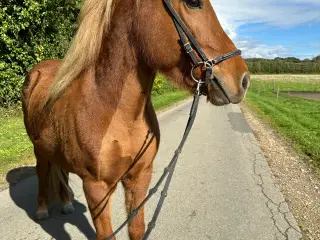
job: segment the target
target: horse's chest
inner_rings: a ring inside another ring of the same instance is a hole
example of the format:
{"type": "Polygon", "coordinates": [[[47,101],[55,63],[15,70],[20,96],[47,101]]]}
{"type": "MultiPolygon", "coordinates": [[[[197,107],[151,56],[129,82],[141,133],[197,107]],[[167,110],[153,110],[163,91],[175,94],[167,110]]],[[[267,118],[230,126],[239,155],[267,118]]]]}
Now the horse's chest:
{"type": "Polygon", "coordinates": [[[147,128],[145,124],[141,124],[134,127],[122,126],[113,126],[108,129],[110,129],[103,139],[99,156],[99,174],[101,178],[105,178],[106,180],[111,182],[122,177],[125,173],[130,172],[130,173],[142,171],[147,166],[151,164],[156,154],[157,150],[156,138],[153,132],[147,128]]]}

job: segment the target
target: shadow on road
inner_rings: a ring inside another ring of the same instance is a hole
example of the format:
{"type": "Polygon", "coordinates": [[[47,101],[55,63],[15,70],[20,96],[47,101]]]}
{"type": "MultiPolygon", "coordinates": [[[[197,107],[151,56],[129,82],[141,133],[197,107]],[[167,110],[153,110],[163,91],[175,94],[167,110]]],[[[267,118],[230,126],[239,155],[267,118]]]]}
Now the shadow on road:
{"type": "Polygon", "coordinates": [[[233,130],[242,133],[252,133],[252,130],[245,119],[244,118],[242,113],[234,112],[230,112],[229,114],[228,112],[229,122],[233,130]]]}
{"type": "MultiPolygon", "coordinates": [[[[64,225],[68,224],[76,226],[83,235],[88,239],[94,239],[96,235],[94,230],[91,226],[89,222],[84,214],[87,210],[85,205],[75,200],[74,202],[75,212],[70,215],[64,215],[60,213],[61,204],[60,202],[50,205],[49,209],[50,219],[44,222],[37,223],[49,234],[55,239],[60,240],[65,240],[72,239],[66,230],[64,225]]],[[[19,182],[17,180],[17,172],[34,172],[34,170],[29,167],[25,167],[29,169],[21,169],[21,168],[12,170],[8,173],[6,179],[10,185],[9,190],[11,198],[15,204],[26,212],[29,217],[33,220],[36,212],[37,206],[37,191],[38,185],[36,176],[29,177],[19,182]]]]}

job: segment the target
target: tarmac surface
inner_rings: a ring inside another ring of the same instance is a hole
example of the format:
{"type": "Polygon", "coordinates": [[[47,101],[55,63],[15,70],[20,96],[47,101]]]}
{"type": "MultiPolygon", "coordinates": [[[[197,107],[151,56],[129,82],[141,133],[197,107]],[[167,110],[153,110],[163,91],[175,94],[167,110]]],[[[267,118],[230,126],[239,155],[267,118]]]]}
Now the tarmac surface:
{"type": "MultiPolygon", "coordinates": [[[[300,230],[279,189],[275,184],[273,175],[265,159],[251,130],[237,105],[231,105],[219,108],[206,103],[203,98],[200,103],[197,119],[178,162],[168,195],[156,226],[149,239],[170,240],[190,239],[211,240],[246,240],[301,239],[300,230]]],[[[37,180],[35,176],[13,185],[8,189],[0,192],[0,239],[29,240],[39,239],[43,240],[52,239],[64,240],[69,239],[95,239],[95,233],[82,189],[82,184],[78,176],[72,175],[71,180],[71,186],[75,192],[75,206],[76,210],[72,215],[66,216],[60,214],[60,204],[50,206],[50,220],[39,224],[33,220],[36,208],[37,180]]],[[[189,101],[159,115],[159,119],[162,137],[159,153],[155,161],[153,180],[151,187],[155,184],[172,157],[181,139],[189,114],[191,102],[189,101]]],[[[113,223],[114,229],[125,220],[124,196],[122,187],[120,183],[113,199],[113,223]]],[[[160,192],[146,205],[146,223],[150,220],[156,205],[160,192]]],[[[128,239],[127,230],[125,229],[118,235],[117,239],[128,239]]]]}

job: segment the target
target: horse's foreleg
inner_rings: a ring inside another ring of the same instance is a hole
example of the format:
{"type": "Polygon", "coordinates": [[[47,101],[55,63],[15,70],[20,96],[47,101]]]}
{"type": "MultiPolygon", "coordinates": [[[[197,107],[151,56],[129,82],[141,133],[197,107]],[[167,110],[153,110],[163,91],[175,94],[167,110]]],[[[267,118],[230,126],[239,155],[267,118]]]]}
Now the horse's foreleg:
{"type": "Polygon", "coordinates": [[[36,170],[38,178],[38,206],[36,214],[36,220],[40,220],[39,221],[48,219],[49,218],[48,209],[46,203],[46,190],[48,183],[49,163],[50,162],[46,161],[35,149],[35,154],[37,161],[37,163],[36,170]]]}
{"type": "MultiPolygon", "coordinates": [[[[142,171],[138,176],[124,178],[122,182],[125,189],[126,206],[128,214],[132,212],[136,208],[139,206],[146,196],[149,185],[151,180],[152,170],[152,165],[142,171]]],[[[145,232],[144,209],[143,207],[134,219],[130,222],[129,227],[129,235],[131,240],[140,240],[145,232]]]]}
{"type": "Polygon", "coordinates": [[[111,195],[115,189],[114,189],[105,182],[103,181],[97,181],[89,179],[83,179],[83,187],[84,191],[93,221],[97,234],[97,239],[102,240],[112,234],[111,213],[111,206],[110,199],[111,195]]]}

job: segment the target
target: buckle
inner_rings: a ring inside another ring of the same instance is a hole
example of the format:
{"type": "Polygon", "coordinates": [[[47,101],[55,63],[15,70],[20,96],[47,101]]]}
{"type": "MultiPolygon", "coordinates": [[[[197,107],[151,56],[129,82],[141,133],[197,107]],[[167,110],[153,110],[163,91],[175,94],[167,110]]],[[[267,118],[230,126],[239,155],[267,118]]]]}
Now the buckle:
{"type": "Polygon", "coordinates": [[[193,50],[193,49],[190,43],[189,42],[185,44],[184,43],[184,48],[187,54],[190,54],[193,50]]]}

